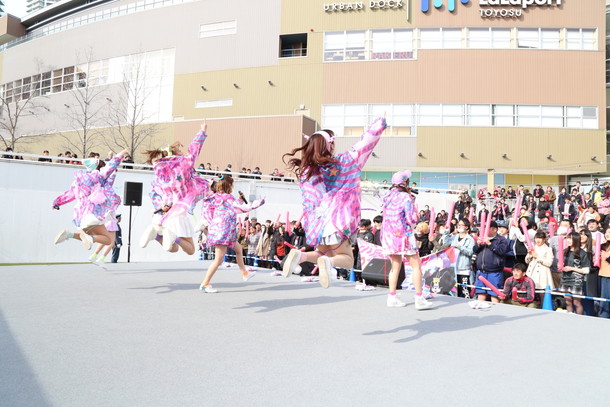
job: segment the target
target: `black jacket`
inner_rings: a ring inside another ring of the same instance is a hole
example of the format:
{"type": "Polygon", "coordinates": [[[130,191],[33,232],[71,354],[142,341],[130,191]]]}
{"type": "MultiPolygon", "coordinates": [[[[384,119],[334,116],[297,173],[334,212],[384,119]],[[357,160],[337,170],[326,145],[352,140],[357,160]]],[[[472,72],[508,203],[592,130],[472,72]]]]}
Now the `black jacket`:
{"type": "Polygon", "coordinates": [[[496,235],[491,241],[489,246],[484,244],[480,244],[475,247],[474,252],[478,254],[476,262],[477,269],[480,271],[489,272],[498,272],[503,271],[504,265],[505,257],[509,249],[508,240],[502,236],[496,235]]]}

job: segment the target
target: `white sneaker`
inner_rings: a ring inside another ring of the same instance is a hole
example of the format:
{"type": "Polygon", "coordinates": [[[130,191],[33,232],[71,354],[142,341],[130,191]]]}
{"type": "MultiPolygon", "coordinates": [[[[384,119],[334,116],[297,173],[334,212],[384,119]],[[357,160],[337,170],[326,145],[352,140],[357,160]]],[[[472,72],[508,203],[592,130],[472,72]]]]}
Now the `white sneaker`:
{"type": "Polygon", "coordinates": [[[93,244],[93,238],[89,235],[83,232],[80,233],[80,238],[82,242],[83,246],[86,250],[90,250],[93,244]]]}
{"type": "Polygon", "coordinates": [[[283,277],[288,278],[291,274],[295,274],[296,268],[299,267],[299,261],[301,252],[293,248],[290,252],[283,266],[282,273],[283,277]]]}
{"type": "Polygon", "coordinates": [[[218,291],[218,290],[213,288],[211,284],[207,286],[202,285],[200,286],[200,290],[205,292],[206,293],[217,293],[218,291]]]}
{"type": "Polygon", "coordinates": [[[417,296],[416,294],[415,299],[415,308],[418,310],[423,310],[430,309],[434,308],[434,304],[426,299],[423,295],[417,296]]]}
{"type": "Polygon", "coordinates": [[[169,228],[164,228],[162,232],[163,240],[163,249],[167,251],[171,250],[175,241],[177,237],[174,232],[168,229],[169,228]]]}
{"type": "Polygon", "coordinates": [[[406,303],[402,302],[398,297],[397,295],[389,295],[388,293],[387,300],[387,307],[405,307],[406,305],[406,303]]]}
{"type": "Polygon", "coordinates": [[[329,257],[325,256],[322,256],[317,259],[317,263],[319,275],[319,282],[323,288],[329,288],[331,282],[331,278],[330,274],[332,270],[332,265],[329,257]]]}
{"type": "Polygon", "coordinates": [[[151,224],[146,228],[139,241],[140,247],[145,248],[150,241],[154,240],[157,236],[157,231],[155,227],[151,224]]]}
{"type": "Polygon", "coordinates": [[[256,271],[251,271],[253,272],[248,272],[248,274],[244,276],[243,274],[242,277],[242,278],[244,282],[248,281],[249,280],[256,275],[256,271]]]}
{"type": "Polygon", "coordinates": [[[57,244],[65,241],[68,240],[68,235],[69,233],[67,229],[63,229],[58,233],[54,239],[54,244],[57,244]]]}
{"type": "Polygon", "coordinates": [[[87,259],[92,263],[96,263],[98,258],[96,254],[94,253],[87,259]]]}

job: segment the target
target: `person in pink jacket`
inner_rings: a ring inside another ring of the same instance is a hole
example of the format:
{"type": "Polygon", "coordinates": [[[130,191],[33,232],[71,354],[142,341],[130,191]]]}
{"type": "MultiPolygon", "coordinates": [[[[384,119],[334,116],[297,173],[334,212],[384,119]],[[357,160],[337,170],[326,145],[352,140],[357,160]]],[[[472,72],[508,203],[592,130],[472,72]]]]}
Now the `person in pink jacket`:
{"type": "Polygon", "coordinates": [[[399,273],[403,263],[403,256],[407,256],[410,265],[412,269],[412,277],[416,292],[415,301],[415,307],[419,310],[432,308],[432,304],[422,295],[422,279],[421,262],[417,242],[414,235],[413,230],[417,223],[417,211],[415,207],[415,199],[409,186],[410,171],[396,172],[392,177],[392,186],[389,193],[383,199],[383,221],[381,235],[381,241],[384,254],[389,255],[392,263],[392,269],[389,276],[389,292],[387,300],[387,307],[403,307],[407,305],[399,299],[396,294],[399,273]]]}
{"type": "Polygon", "coordinates": [[[329,287],[331,278],[330,274],[334,267],[349,268],[353,267],[353,255],[350,241],[356,232],[361,218],[361,172],[387,125],[384,118],[377,118],[354,146],[350,150],[334,156],[334,133],[330,130],[319,131],[308,137],[304,145],[283,156],[294,157],[297,153],[301,153],[302,158],[291,158],[287,164],[289,169],[294,171],[299,179],[303,200],[304,219],[303,224],[306,234],[306,245],[317,247],[315,252],[291,251],[284,265],[282,275],[288,278],[302,262],[317,262],[319,272],[320,284],[325,288],[329,287]]]}
{"type": "Polygon", "coordinates": [[[189,146],[189,153],[182,156],[178,145],[173,145],[174,155],[167,156],[166,152],[162,150],[150,150],[146,152],[149,157],[149,161],[153,166],[155,175],[152,184],[152,190],[150,194],[155,211],[152,223],[144,232],[140,240],[140,247],[146,247],[151,240],[157,240],[167,252],[177,252],[179,247],[186,253],[191,255],[195,252],[194,229],[187,215],[191,214],[196,203],[209,193],[209,184],[194,170],[194,165],[199,155],[202,146],[206,138],[207,123],[203,122],[199,131],[189,146]]]}
{"type": "Polygon", "coordinates": [[[237,213],[245,213],[255,209],[264,204],[264,199],[256,200],[249,204],[241,203],[231,194],[233,189],[233,178],[228,175],[221,175],[219,181],[215,184],[216,192],[204,200],[202,216],[208,226],[206,246],[215,248],[215,258],[208,269],[204,280],[200,286],[200,290],[209,293],[215,293],[219,291],[213,288],[210,282],[213,276],[222,262],[228,247],[234,248],[236,255],[236,259],[238,266],[242,273],[243,281],[247,281],[257,273],[255,272],[248,272],[245,266],[243,258],[243,250],[241,244],[237,243],[237,213]]]}
{"type": "Polygon", "coordinates": [[[81,241],[86,250],[90,250],[93,242],[105,245],[110,245],[114,243],[114,239],[103,224],[110,221],[120,203],[120,199],[112,188],[113,176],[128,150],[124,150],[116,155],[105,165],[104,161],[93,158],[83,160],[86,169],[76,171],[74,181],[69,189],[53,201],[53,209],[59,210],[60,206],[76,200],[74,211],[73,224],[83,231],[72,233],[64,228],[54,239],[55,245],[71,238],[81,241]]]}

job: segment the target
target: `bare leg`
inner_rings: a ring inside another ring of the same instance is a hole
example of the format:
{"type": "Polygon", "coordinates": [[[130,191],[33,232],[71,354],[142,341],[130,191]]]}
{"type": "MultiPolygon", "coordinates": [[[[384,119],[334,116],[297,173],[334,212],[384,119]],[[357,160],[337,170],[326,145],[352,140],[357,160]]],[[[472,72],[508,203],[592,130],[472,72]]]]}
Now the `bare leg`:
{"type": "Polygon", "coordinates": [[[402,255],[390,255],[392,267],[389,277],[389,293],[396,292],[397,288],[398,279],[401,267],[402,267],[402,255]]]}
{"type": "Polygon", "coordinates": [[[194,238],[186,237],[180,237],[180,242],[176,244],[172,248],[172,252],[178,251],[178,245],[186,254],[191,255],[195,253],[195,245],[193,239],[194,238]]]}
{"type": "Polygon", "coordinates": [[[223,259],[227,249],[227,246],[221,245],[217,245],[215,248],[215,259],[209,267],[202,285],[205,286],[209,285],[211,279],[223,261],[223,259]]]}
{"type": "Polygon", "coordinates": [[[499,303],[500,301],[498,297],[494,296],[490,296],[491,298],[491,302],[494,303],[499,303]]]}
{"type": "MultiPolygon", "coordinates": [[[[87,235],[91,236],[93,238],[93,242],[98,243],[102,245],[111,245],[114,240],[110,234],[106,229],[104,225],[99,225],[89,228],[85,231],[87,235]]],[[[80,232],[76,232],[74,235],[74,239],[81,240],[80,232]]]]}
{"type": "Polygon", "coordinates": [[[234,242],[233,248],[236,253],[236,262],[240,270],[241,270],[242,276],[246,276],[248,275],[248,271],[247,271],[244,263],[243,254],[243,247],[238,242],[234,242]]]}
{"type": "Polygon", "coordinates": [[[573,301],[572,297],[565,296],[564,298],[566,302],[566,308],[568,312],[568,313],[572,313],[574,308],[573,305],[573,301]]]}
{"type": "Polygon", "coordinates": [[[330,254],[326,255],[331,258],[331,264],[335,267],[343,268],[348,270],[352,268],[354,263],[353,254],[352,250],[351,245],[347,239],[346,241],[342,242],[340,246],[335,249],[330,251],[330,254]]]}
{"type": "Polygon", "coordinates": [[[412,280],[415,287],[416,294],[421,294],[423,290],[423,280],[421,268],[421,262],[420,258],[418,254],[408,255],[407,258],[412,269],[412,280]]]}
{"type": "Polygon", "coordinates": [[[574,305],[576,309],[576,314],[582,315],[584,314],[584,310],[582,304],[582,302],[580,298],[573,298],[574,305]]]}
{"type": "Polygon", "coordinates": [[[487,295],[485,294],[478,294],[477,296],[477,300],[480,301],[487,301],[487,295]]]}

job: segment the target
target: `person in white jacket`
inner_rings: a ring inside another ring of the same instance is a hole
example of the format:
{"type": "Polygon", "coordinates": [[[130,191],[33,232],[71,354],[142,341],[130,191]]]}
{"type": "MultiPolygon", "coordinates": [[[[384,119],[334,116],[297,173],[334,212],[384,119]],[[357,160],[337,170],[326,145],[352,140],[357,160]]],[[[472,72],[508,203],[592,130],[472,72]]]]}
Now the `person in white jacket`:
{"type": "MultiPolygon", "coordinates": [[[[529,250],[525,260],[528,265],[526,275],[534,281],[536,290],[545,289],[548,285],[552,289],[556,288],[552,278],[551,267],[553,263],[554,257],[552,249],[546,244],[547,237],[545,231],[538,231],[535,236],[534,243],[534,250],[529,250]]],[[[543,294],[540,295],[541,306],[542,304],[543,294]]]]}

